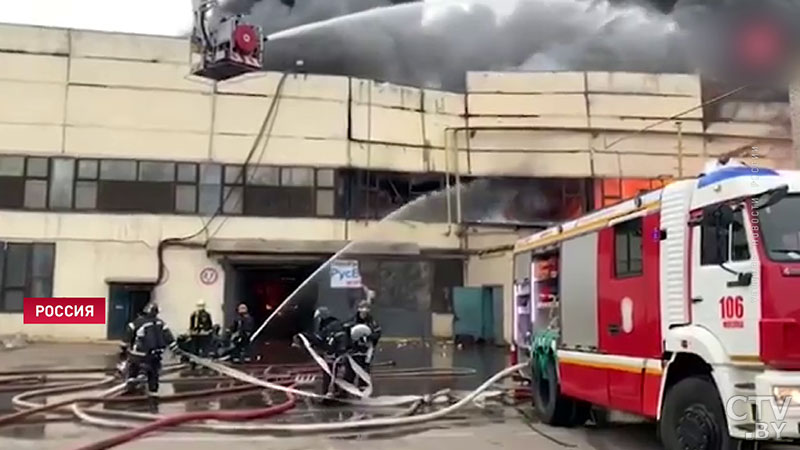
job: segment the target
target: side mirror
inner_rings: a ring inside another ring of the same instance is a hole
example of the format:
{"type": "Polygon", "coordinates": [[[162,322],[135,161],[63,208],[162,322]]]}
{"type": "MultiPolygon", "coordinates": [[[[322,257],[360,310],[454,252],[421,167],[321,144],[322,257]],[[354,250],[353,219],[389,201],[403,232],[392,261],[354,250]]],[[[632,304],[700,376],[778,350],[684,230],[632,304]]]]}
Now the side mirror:
{"type": "Polygon", "coordinates": [[[782,185],[777,188],[768,191],[753,199],[752,205],[754,210],[759,210],[774,205],[788,195],[788,185],[782,185]]]}

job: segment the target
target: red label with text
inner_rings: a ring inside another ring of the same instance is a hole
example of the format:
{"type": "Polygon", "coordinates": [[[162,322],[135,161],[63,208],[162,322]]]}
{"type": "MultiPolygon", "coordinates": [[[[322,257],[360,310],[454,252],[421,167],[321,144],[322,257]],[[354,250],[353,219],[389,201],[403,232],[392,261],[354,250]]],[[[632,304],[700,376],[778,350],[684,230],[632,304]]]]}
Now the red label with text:
{"type": "Polygon", "coordinates": [[[24,314],[23,320],[24,324],[106,324],[105,298],[25,298],[23,310],[24,314]]]}
{"type": "Polygon", "coordinates": [[[742,296],[729,296],[720,298],[720,310],[724,328],[744,328],[744,300],[742,296]]]}

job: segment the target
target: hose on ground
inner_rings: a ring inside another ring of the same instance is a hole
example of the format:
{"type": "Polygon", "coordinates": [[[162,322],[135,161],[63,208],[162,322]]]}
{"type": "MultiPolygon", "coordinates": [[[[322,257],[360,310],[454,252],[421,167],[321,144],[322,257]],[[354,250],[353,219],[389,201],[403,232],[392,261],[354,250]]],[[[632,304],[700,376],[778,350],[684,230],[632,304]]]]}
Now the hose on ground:
{"type": "MultiPolygon", "coordinates": [[[[198,365],[211,369],[219,373],[244,382],[261,386],[266,388],[296,395],[302,397],[311,398],[319,400],[328,400],[328,397],[311,392],[299,390],[294,388],[289,388],[264,380],[215,362],[201,358],[191,354],[185,354],[186,358],[198,365]]],[[[413,395],[411,396],[402,396],[390,399],[337,399],[337,401],[349,404],[365,406],[397,406],[410,404],[420,400],[426,400],[424,396],[413,395]]]]}
{"type": "MultiPolygon", "coordinates": [[[[489,379],[476,389],[450,406],[428,413],[403,417],[376,418],[338,423],[284,424],[241,424],[236,427],[237,431],[279,432],[290,433],[314,433],[348,431],[376,428],[418,424],[436,420],[445,417],[475,401],[481,394],[500,380],[512,374],[526,363],[522,363],[502,370],[489,379]]],[[[77,407],[73,407],[73,411],[81,420],[94,425],[115,428],[128,428],[132,427],[131,423],[93,417],[77,407]]],[[[148,414],[117,411],[108,411],[108,413],[119,416],[136,417],[147,419],[155,419],[159,417],[148,414]]],[[[281,386],[281,390],[288,394],[296,392],[281,386]]],[[[264,387],[272,388],[273,384],[264,387]]]]}
{"type": "MultiPolygon", "coordinates": [[[[97,366],[93,367],[73,367],[51,368],[44,368],[16,370],[0,372],[0,377],[23,376],[34,376],[52,374],[75,374],[98,373],[105,373],[116,372],[117,368],[115,367],[97,366]]],[[[184,367],[184,365],[180,363],[165,365],[162,370],[171,370],[184,367]]]]}
{"type": "MultiPolygon", "coordinates": [[[[180,414],[163,418],[121,434],[112,437],[86,446],[81,447],[76,450],[106,450],[131,441],[159,429],[178,425],[189,422],[208,420],[214,420],[232,422],[262,419],[280,414],[293,408],[296,404],[296,397],[289,393],[285,402],[278,405],[260,409],[245,411],[210,411],[180,414]]],[[[79,410],[78,403],[73,403],[73,411],[79,410]]]]}
{"type": "MultiPolygon", "coordinates": [[[[25,410],[0,417],[0,427],[19,422],[31,416],[51,412],[68,406],[76,402],[89,403],[102,403],[119,404],[143,402],[149,398],[143,395],[113,398],[101,397],[96,396],[73,398],[50,404],[39,404],[28,401],[27,399],[51,394],[61,394],[72,393],[97,387],[110,383],[114,379],[110,377],[103,380],[103,383],[97,382],[88,384],[61,386],[26,392],[15,397],[13,401],[15,406],[25,410]]],[[[163,402],[174,402],[199,398],[209,396],[220,397],[228,395],[245,393],[263,389],[259,386],[245,384],[222,388],[208,389],[182,393],[159,396],[159,400],[163,402]]],[[[292,381],[288,375],[282,376],[276,374],[274,379],[278,381],[282,379],[292,381]]]]}

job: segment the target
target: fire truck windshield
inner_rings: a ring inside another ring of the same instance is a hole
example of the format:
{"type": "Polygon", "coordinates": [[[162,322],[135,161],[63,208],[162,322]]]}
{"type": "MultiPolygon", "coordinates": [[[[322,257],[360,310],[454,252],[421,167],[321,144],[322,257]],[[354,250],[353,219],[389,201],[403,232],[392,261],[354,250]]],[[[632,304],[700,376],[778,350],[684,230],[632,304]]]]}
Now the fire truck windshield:
{"type": "Polygon", "coordinates": [[[800,261],[800,219],[800,195],[790,195],[775,204],[762,209],[757,212],[759,225],[764,245],[769,258],[776,261],[800,261]]]}

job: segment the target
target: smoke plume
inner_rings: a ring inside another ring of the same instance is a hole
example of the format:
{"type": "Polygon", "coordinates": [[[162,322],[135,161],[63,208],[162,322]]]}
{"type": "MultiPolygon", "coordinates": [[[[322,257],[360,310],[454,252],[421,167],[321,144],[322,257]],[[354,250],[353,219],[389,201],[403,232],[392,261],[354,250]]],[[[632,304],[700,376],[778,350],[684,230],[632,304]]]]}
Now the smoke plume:
{"type": "Polygon", "coordinates": [[[230,0],[224,5],[228,12],[245,13],[272,38],[266,45],[265,63],[268,70],[295,70],[300,59],[306,72],[345,75],[381,80],[401,84],[463,91],[465,71],[498,70],[582,70],[692,73],[700,71],[713,76],[726,73],[712,56],[719,55],[719,10],[735,10],[754,4],[782,9],[781,15],[796,17],[797,5],[786,0],[679,0],[674,10],[666,14],[674,0],[429,0],[420,3],[384,0],[295,0],[292,8],[287,0],[230,0]]]}

